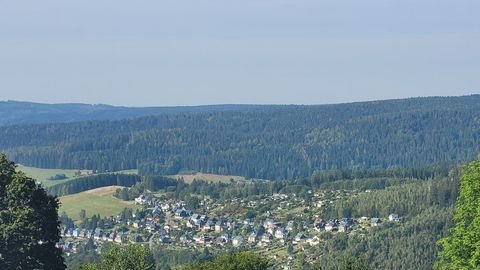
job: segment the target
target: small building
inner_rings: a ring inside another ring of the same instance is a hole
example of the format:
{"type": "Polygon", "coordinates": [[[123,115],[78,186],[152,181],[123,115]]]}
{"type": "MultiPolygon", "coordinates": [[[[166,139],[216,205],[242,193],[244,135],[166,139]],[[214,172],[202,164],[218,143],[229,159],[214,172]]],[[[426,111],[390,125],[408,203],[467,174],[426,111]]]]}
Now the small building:
{"type": "Polygon", "coordinates": [[[221,221],[217,221],[215,225],[215,232],[221,232],[225,231],[226,227],[224,223],[221,221]]]}
{"type": "Polygon", "coordinates": [[[373,217],[375,218],[371,218],[371,226],[376,226],[380,225],[381,221],[381,219],[379,218],[373,217]]]}
{"type": "Polygon", "coordinates": [[[238,247],[242,245],[243,243],[243,237],[241,236],[237,236],[232,239],[232,244],[234,247],[238,247]]]}
{"type": "Polygon", "coordinates": [[[264,233],[261,238],[261,242],[264,243],[268,243],[272,242],[273,238],[273,236],[269,233],[264,233]]]}
{"type": "Polygon", "coordinates": [[[135,203],[138,204],[145,204],[147,200],[147,196],[146,196],[143,194],[139,196],[140,197],[135,198],[135,203]]]}
{"type": "Polygon", "coordinates": [[[274,237],[277,239],[284,239],[286,236],[286,231],[282,228],[278,228],[275,232],[274,237]]]}
{"type": "Polygon", "coordinates": [[[252,232],[248,237],[248,242],[254,244],[252,243],[256,243],[258,240],[258,234],[256,232],[252,232]]]}
{"type": "Polygon", "coordinates": [[[293,243],[293,244],[297,244],[305,242],[307,238],[305,234],[303,232],[299,232],[295,237],[293,243]]]}
{"type": "Polygon", "coordinates": [[[184,208],[180,208],[182,209],[177,209],[175,212],[175,217],[178,218],[184,218],[189,216],[189,211],[188,211],[184,208]]]}
{"type": "Polygon", "coordinates": [[[388,216],[389,221],[394,222],[398,222],[400,220],[398,214],[393,213],[388,216]]]}

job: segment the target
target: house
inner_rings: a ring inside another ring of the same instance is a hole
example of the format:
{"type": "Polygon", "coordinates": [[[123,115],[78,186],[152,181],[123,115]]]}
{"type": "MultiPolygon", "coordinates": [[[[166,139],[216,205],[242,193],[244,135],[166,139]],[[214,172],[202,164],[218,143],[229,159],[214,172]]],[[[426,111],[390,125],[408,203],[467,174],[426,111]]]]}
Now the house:
{"type": "Polygon", "coordinates": [[[393,213],[388,216],[389,221],[394,222],[398,222],[400,220],[398,214],[395,214],[393,213]]]}
{"type": "Polygon", "coordinates": [[[107,232],[103,234],[102,239],[103,241],[107,241],[110,236],[110,232],[107,232]]]}
{"type": "Polygon", "coordinates": [[[109,242],[114,242],[114,241],[116,237],[116,236],[115,232],[111,232],[107,240],[109,242]]]}
{"type": "Polygon", "coordinates": [[[155,206],[151,213],[152,213],[153,216],[157,216],[161,214],[162,210],[157,206],[155,206]]]}
{"type": "Polygon", "coordinates": [[[171,208],[170,204],[166,203],[162,203],[160,206],[161,210],[164,212],[168,212],[171,208]]]}
{"type": "Polygon", "coordinates": [[[347,232],[349,228],[349,227],[346,223],[342,222],[340,222],[340,224],[338,226],[338,232],[347,232]]]}
{"type": "Polygon", "coordinates": [[[171,238],[167,235],[163,234],[165,235],[160,235],[159,239],[160,243],[166,244],[170,244],[171,242],[171,238]]]}
{"type": "Polygon", "coordinates": [[[204,224],[203,229],[203,230],[208,232],[209,231],[214,231],[215,229],[215,222],[211,219],[210,219],[204,224]]]}
{"type": "Polygon", "coordinates": [[[307,238],[305,234],[303,232],[299,232],[295,237],[293,243],[293,244],[297,244],[305,242],[307,238]]]}
{"type": "Polygon", "coordinates": [[[221,232],[225,231],[226,227],[225,229],[225,224],[221,221],[217,221],[215,225],[215,232],[221,232]]]}
{"type": "Polygon", "coordinates": [[[274,229],[275,228],[274,221],[271,219],[266,219],[263,224],[263,226],[266,230],[270,229],[274,229]]]}
{"type": "Polygon", "coordinates": [[[103,235],[104,234],[100,231],[98,231],[96,230],[94,234],[94,240],[97,240],[98,241],[102,239],[103,235]]]}
{"type": "Polygon", "coordinates": [[[381,219],[379,218],[374,217],[376,218],[371,218],[371,226],[376,226],[380,225],[381,221],[381,219]]]}
{"type": "Polygon", "coordinates": [[[132,224],[134,228],[140,228],[142,226],[142,222],[139,220],[135,220],[132,224]]]}
{"type": "Polygon", "coordinates": [[[248,237],[248,242],[251,243],[256,243],[258,240],[258,234],[256,232],[252,232],[248,237]]]}
{"type": "Polygon", "coordinates": [[[188,213],[186,209],[184,208],[180,208],[182,209],[177,209],[175,212],[175,217],[177,218],[181,218],[188,217],[188,213]]]}
{"type": "Polygon", "coordinates": [[[223,246],[227,244],[229,240],[229,238],[228,234],[222,234],[221,236],[217,237],[216,242],[219,245],[223,246]]]}
{"type": "Polygon", "coordinates": [[[64,243],[63,248],[64,251],[71,251],[73,247],[73,243],[69,241],[68,241],[64,243]]]}
{"type": "Polygon", "coordinates": [[[179,240],[181,244],[187,245],[191,243],[192,241],[188,236],[184,235],[180,237],[179,240]]]}
{"type": "Polygon", "coordinates": [[[243,243],[243,237],[241,236],[238,236],[234,237],[232,241],[232,245],[235,247],[238,247],[242,245],[243,243]]]}
{"type": "Polygon", "coordinates": [[[268,243],[272,242],[273,238],[273,236],[272,235],[268,233],[264,233],[261,238],[261,242],[264,243],[268,243]]]}
{"type": "Polygon", "coordinates": [[[150,232],[155,231],[156,229],[156,224],[152,223],[148,223],[146,226],[146,229],[150,232]]]}
{"type": "Polygon", "coordinates": [[[314,246],[319,245],[320,241],[318,237],[316,236],[309,238],[306,240],[306,244],[307,242],[310,246],[314,246]]]}
{"type": "Polygon", "coordinates": [[[194,240],[196,244],[206,245],[208,243],[212,241],[212,238],[208,236],[204,235],[202,236],[196,236],[192,239],[194,240]]]}
{"type": "Polygon", "coordinates": [[[288,221],[287,225],[285,229],[285,230],[289,232],[293,231],[294,227],[294,221],[288,221]]]}
{"type": "Polygon", "coordinates": [[[325,226],[326,224],[323,219],[319,218],[317,218],[314,222],[314,228],[316,231],[320,231],[325,230],[325,226]]]}
{"type": "Polygon", "coordinates": [[[333,222],[332,223],[331,221],[327,223],[324,228],[326,230],[324,231],[330,232],[338,229],[337,225],[333,222]]]}
{"type": "Polygon", "coordinates": [[[124,243],[128,241],[128,235],[124,233],[120,232],[118,234],[117,232],[115,239],[113,240],[117,243],[124,243]]]}
{"type": "Polygon", "coordinates": [[[79,229],[75,229],[73,230],[71,235],[73,236],[71,237],[79,237],[80,231],[79,229]]]}
{"type": "Polygon", "coordinates": [[[253,220],[249,218],[246,218],[243,223],[245,225],[249,226],[253,226],[254,224],[253,220]]]}
{"type": "Polygon", "coordinates": [[[139,196],[140,197],[135,198],[135,203],[138,204],[145,204],[147,201],[147,196],[146,196],[143,194],[139,196]]]}
{"type": "Polygon", "coordinates": [[[274,234],[274,237],[277,239],[284,239],[286,236],[286,231],[282,228],[277,228],[277,229],[274,234]]]}
{"type": "Polygon", "coordinates": [[[361,217],[357,220],[362,223],[368,223],[369,219],[368,217],[364,216],[361,217]]]}
{"type": "Polygon", "coordinates": [[[235,227],[237,226],[237,225],[234,220],[230,219],[228,219],[226,223],[228,230],[230,230],[235,227]]]}

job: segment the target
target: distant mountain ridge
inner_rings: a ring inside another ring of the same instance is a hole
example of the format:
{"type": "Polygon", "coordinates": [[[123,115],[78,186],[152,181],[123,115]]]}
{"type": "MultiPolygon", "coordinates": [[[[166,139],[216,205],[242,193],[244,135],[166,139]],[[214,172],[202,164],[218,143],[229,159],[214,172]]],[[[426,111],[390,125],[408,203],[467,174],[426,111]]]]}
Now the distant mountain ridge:
{"type": "Polygon", "coordinates": [[[459,163],[475,159],[480,149],[480,95],[457,97],[433,97],[315,106],[294,105],[246,107],[242,110],[167,113],[151,116],[128,119],[8,126],[0,127],[0,151],[7,153],[10,159],[25,165],[44,168],[95,169],[101,171],[114,171],[137,168],[142,175],[172,175],[184,170],[267,179],[294,179],[311,175],[318,171],[357,168],[385,168],[398,167],[409,168],[435,165],[441,163],[459,163]]]}
{"type": "Polygon", "coordinates": [[[0,101],[0,126],[31,124],[60,123],[65,123],[98,120],[115,120],[126,119],[163,114],[203,112],[232,111],[241,111],[255,109],[261,107],[261,105],[231,105],[227,104],[223,105],[181,106],[163,107],[132,107],[116,106],[101,104],[89,104],[73,103],[51,104],[17,101],[0,101]]]}

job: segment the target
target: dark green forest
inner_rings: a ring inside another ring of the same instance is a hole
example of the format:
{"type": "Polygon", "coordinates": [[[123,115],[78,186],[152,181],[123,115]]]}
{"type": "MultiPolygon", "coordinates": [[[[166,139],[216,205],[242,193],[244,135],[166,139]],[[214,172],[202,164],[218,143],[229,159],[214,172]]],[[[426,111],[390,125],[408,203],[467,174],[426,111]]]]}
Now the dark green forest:
{"type": "Polygon", "coordinates": [[[227,111],[252,110],[261,106],[255,105],[215,105],[193,106],[159,107],[128,107],[114,106],[102,104],[84,104],[78,103],[50,104],[16,101],[0,101],[0,114],[3,116],[0,120],[0,126],[49,123],[63,123],[94,120],[115,120],[132,118],[152,115],[197,112],[206,112],[227,111]]]}
{"type": "Polygon", "coordinates": [[[418,167],[441,163],[452,164],[473,160],[480,149],[480,95],[459,97],[439,97],[314,106],[267,106],[254,110],[165,114],[128,120],[91,121],[62,124],[52,124],[9,126],[0,128],[0,149],[8,154],[9,158],[23,164],[43,168],[76,168],[94,169],[104,172],[137,168],[142,175],[169,175],[188,170],[265,179],[294,179],[309,176],[318,171],[337,169],[368,168],[418,167]]]}

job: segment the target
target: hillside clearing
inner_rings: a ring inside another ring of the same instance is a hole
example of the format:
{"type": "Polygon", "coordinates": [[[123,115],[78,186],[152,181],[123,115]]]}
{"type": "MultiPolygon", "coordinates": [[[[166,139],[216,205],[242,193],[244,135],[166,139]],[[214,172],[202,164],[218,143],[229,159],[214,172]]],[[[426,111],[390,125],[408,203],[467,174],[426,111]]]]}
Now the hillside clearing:
{"type": "Polygon", "coordinates": [[[85,209],[88,217],[90,217],[95,214],[100,214],[101,217],[110,216],[114,216],[121,212],[125,208],[129,208],[136,209],[141,207],[132,203],[134,202],[126,202],[114,197],[115,190],[123,187],[117,186],[109,186],[90,190],[76,194],[65,196],[59,198],[61,205],[58,213],[66,212],[68,216],[74,220],[77,220],[81,209],[85,209]]]}
{"type": "Polygon", "coordinates": [[[31,167],[25,166],[17,163],[17,170],[24,172],[27,176],[32,178],[42,183],[43,186],[46,187],[52,186],[58,184],[69,181],[76,178],[75,172],[79,170],[67,169],[47,169],[31,167]],[[54,176],[58,174],[65,174],[66,179],[58,180],[49,180],[49,178],[54,176]]]}
{"type": "MultiPolygon", "coordinates": [[[[19,164],[17,164],[17,170],[24,172],[27,176],[32,178],[36,180],[41,183],[44,187],[48,187],[73,180],[85,176],[85,175],[81,176],[77,176],[74,174],[80,170],[74,169],[48,169],[32,167],[27,166],[19,164]],[[50,180],[49,178],[56,175],[60,175],[63,174],[68,178],[60,180],[50,180]]],[[[134,169],[126,170],[114,172],[111,173],[132,174],[138,174],[138,170],[134,169]]]]}

